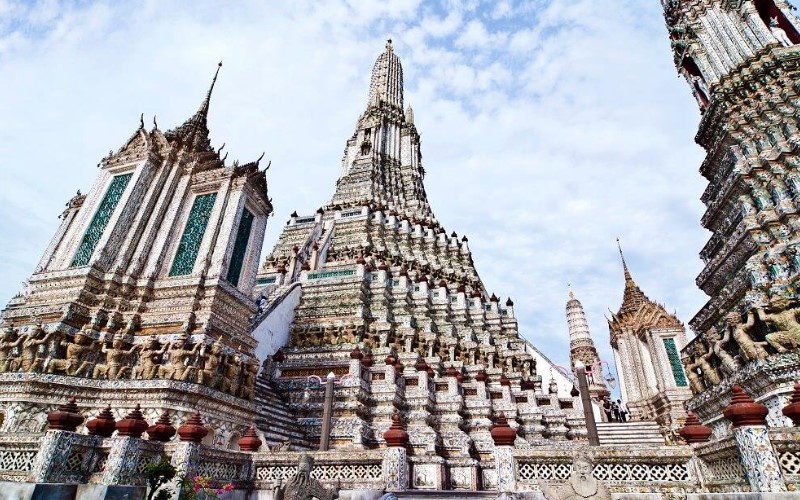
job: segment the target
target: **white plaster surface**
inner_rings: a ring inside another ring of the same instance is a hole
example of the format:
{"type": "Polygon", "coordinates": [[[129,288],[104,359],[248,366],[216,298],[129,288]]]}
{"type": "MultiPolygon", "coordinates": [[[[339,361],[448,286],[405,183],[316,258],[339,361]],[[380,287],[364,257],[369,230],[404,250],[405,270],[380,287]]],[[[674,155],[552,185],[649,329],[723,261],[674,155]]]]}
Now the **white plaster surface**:
{"type": "Polygon", "coordinates": [[[537,374],[542,376],[542,387],[544,392],[547,393],[551,377],[555,380],[558,386],[558,397],[571,397],[570,393],[573,387],[573,382],[559,371],[554,363],[530,343],[526,342],[525,347],[526,352],[530,354],[536,361],[536,370],[537,374]]]}
{"type": "Polygon", "coordinates": [[[289,339],[289,329],[294,318],[295,310],[300,300],[302,292],[302,288],[298,286],[288,293],[261,322],[253,332],[253,337],[259,342],[255,352],[259,360],[263,362],[266,357],[273,354],[280,348],[286,345],[289,339]]]}

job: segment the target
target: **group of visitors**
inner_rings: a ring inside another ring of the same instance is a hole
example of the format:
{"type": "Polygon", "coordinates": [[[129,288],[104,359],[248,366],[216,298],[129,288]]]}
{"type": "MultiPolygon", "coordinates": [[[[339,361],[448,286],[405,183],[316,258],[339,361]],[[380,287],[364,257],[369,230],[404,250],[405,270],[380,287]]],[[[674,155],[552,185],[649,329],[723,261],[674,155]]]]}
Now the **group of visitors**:
{"type": "Polygon", "coordinates": [[[627,422],[627,417],[629,413],[626,405],[619,399],[616,402],[607,397],[603,403],[603,408],[607,422],[627,422]]]}

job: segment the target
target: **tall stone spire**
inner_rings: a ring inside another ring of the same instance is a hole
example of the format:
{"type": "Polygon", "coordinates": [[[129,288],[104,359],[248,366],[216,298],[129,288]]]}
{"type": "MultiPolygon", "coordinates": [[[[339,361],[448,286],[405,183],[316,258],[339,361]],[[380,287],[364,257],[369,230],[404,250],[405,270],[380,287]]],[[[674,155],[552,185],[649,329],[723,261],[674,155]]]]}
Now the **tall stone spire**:
{"type": "Polygon", "coordinates": [[[179,141],[183,147],[196,151],[207,151],[211,149],[210,144],[207,120],[210,103],[210,99],[222,64],[220,61],[210,86],[204,99],[195,114],[178,127],[169,131],[165,134],[168,139],[172,141],[179,141]]]}
{"type": "Polygon", "coordinates": [[[626,263],[619,239],[616,239],[622,263],[625,283],[623,298],[618,314],[636,311],[643,303],[650,302],[649,298],[643,293],[633,279],[626,263]]]}
{"type": "MultiPolygon", "coordinates": [[[[262,340],[265,355],[272,355],[279,346],[285,346],[276,359],[283,365],[271,381],[282,391],[312,373],[324,377],[335,368],[361,379],[366,369],[374,374],[359,393],[336,387],[336,401],[347,401],[334,410],[336,439],[330,440],[334,447],[351,450],[378,447],[395,411],[400,410],[408,423],[409,447],[417,457],[427,456],[439,463],[442,457],[490,456],[495,447],[485,422],[500,406],[491,398],[512,391],[503,404],[519,423],[519,439],[540,440],[541,414],[534,404],[516,405],[523,400],[534,402],[536,393],[551,400],[548,413],[561,413],[564,423],[580,417],[558,402],[567,399],[574,384],[520,335],[511,300],[504,309],[496,295],[488,294],[475,268],[467,239],[445,229],[435,218],[425,196],[419,134],[413,123],[413,111],[402,109],[402,69],[390,43],[375,62],[367,107],[346,143],[341,172],[331,201],[312,213],[293,213],[256,279],[263,286],[255,292],[274,299],[281,306],[267,306],[253,328],[253,338],[262,340]],[[542,390],[543,373],[552,379],[547,397],[542,390]],[[295,309],[288,321],[277,316],[290,307],[295,309]],[[448,380],[448,395],[439,392],[448,380]],[[469,390],[457,389],[461,381],[469,390]]],[[[322,433],[322,405],[315,405],[307,414],[309,437],[313,440],[322,433]]],[[[549,439],[566,437],[567,426],[548,426],[549,439]]]]}
{"type": "Polygon", "coordinates": [[[328,208],[372,204],[412,216],[431,224],[434,220],[422,181],[425,173],[420,150],[420,137],[414,124],[413,112],[410,106],[404,111],[402,65],[389,40],[384,51],[378,56],[373,66],[367,107],[358,119],[355,132],[347,142],[337,189],[328,208]]]}
{"type": "Polygon", "coordinates": [[[590,394],[594,400],[601,400],[610,393],[605,385],[600,358],[592,340],[585,312],[581,303],[575,296],[570,286],[569,291],[569,299],[566,305],[566,312],[570,343],[570,362],[573,373],[578,360],[586,366],[590,394]]]}
{"type": "Polygon", "coordinates": [[[403,107],[403,72],[399,57],[394,53],[391,38],[386,43],[385,50],[377,59],[372,70],[368,104],[370,107],[374,106],[378,107],[382,103],[397,108],[402,111],[403,107]]]}
{"type": "Polygon", "coordinates": [[[588,323],[584,310],[581,303],[575,296],[569,285],[569,299],[566,306],[567,320],[571,345],[576,341],[587,339],[591,340],[588,323]]]}

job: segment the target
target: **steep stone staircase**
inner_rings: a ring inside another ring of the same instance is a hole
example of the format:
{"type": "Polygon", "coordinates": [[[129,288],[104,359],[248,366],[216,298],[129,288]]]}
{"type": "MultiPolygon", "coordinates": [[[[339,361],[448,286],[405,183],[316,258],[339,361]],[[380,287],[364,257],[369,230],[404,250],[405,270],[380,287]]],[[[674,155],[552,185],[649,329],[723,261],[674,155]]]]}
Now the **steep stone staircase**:
{"type": "Polygon", "coordinates": [[[601,445],[613,445],[628,444],[661,446],[665,445],[665,440],[659,431],[659,427],[657,423],[648,421],[630,421],[632,422],[621,423],[609,422],[597,423],[598,436],[601,445]]]}
{"type": "Polygon", "coordinates": [[[273,386],[271,382],[258,376],[255,386],[255,401],[260,407],[259,415],[256,419],[256,427],[262,431],[267,441],[267,445],[271,447],[289,441],[293,450],[307,450],[311,447],[305,435],[297,424],[297,420],[292,414],[286,403],[281,397],[273,386]]]}

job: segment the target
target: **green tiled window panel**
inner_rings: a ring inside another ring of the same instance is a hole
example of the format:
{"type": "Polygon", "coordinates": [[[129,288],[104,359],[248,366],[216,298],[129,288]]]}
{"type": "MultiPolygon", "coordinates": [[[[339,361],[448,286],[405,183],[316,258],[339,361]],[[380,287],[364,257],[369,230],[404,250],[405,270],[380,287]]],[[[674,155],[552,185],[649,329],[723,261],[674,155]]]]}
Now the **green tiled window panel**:
{"type": "Polygon", "coordinates": [[[97,244],[101,238],[111,217],[119,202],[133,173],[114,176],[85,233],[71,264],[72,267],[80,266],[84,266],[88,264],[97,244]]]}
{"type": "Polygon", "coordinates": [[[237,232],[231,259],[227,275],[227,281],[235,286],[238,286],[240,276],[244,260],[248,245],[249,239],[254,218],[253,214],[244,208],[237,232]]]}
{"type": "Polygon", "coordinates": [[[663,339],[675,381],[677,386],[684,387],[688,385],[683,369],[679,353],[673,338],[667,338],[663,339]]]}
{"type": "Polygon", "coordinates": [[[344,270],[323,272],[309,273],[307,278],[310,280],[323,279],[344,277],[351,276],[355,275],[355,270],[349,269],[351,270],[344,270]]]}
{"type": "Polygon", "coordinates": [[[217,193],[210,193],[195,197],[193,204],[170,271],[168,276],[177,276],[190,274],[192,272],[215,201],[217,193]]]}

